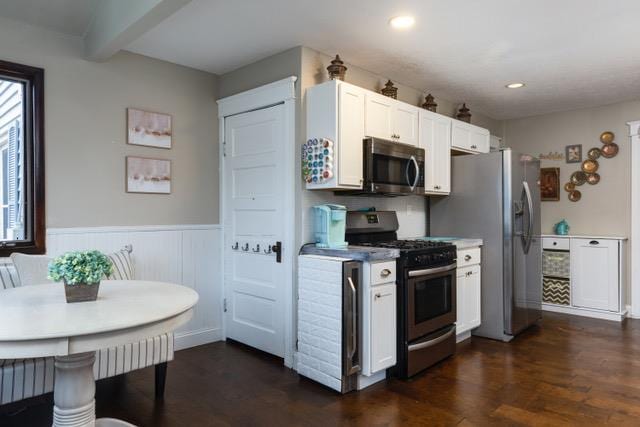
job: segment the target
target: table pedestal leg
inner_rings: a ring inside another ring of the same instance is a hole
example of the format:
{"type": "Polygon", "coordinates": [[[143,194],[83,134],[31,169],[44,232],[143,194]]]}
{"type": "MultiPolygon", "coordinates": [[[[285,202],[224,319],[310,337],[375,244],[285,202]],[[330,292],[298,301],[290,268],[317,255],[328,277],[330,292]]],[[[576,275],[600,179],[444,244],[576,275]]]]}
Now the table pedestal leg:
{"type": "Polygon", "coordinates": [[[79,427],[95,424],[95,382],[93,374],[93,366],[95,359],[95,352],[88,352],[65,356],[56,356],[55,362],[54,406],[53,427],[79,427]]]}

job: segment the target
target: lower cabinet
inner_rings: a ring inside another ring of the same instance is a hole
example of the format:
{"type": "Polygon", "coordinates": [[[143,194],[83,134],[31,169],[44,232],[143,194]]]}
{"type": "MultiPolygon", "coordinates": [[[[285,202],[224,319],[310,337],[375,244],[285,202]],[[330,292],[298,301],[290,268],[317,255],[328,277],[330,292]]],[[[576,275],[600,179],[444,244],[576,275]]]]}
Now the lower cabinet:
{"type": "Polygon", "coordinates": [[[623,319],[626,313],[624,304],[625,300],[624,289],[625,258],[624,251],[626,239],[610,237],[608,238],[581,236],[543,236],[543,285],[542,308],[546,310],[619,321],[623,319]]]}
{"type": "Polygon", "coordinates": [[[477,327],[481,324],[481,273],[480,264],[457,269],[457,299],[456,303],[457,307],[456,335],[460,335],[477,327]]]}
{"type": "Polygon", "coordinates": [[[371,372],[375,372],[396,365],[396,284],[379,285],[372,288],[370,293],[371,315],[371,329],[370,362],[371,372]]]}

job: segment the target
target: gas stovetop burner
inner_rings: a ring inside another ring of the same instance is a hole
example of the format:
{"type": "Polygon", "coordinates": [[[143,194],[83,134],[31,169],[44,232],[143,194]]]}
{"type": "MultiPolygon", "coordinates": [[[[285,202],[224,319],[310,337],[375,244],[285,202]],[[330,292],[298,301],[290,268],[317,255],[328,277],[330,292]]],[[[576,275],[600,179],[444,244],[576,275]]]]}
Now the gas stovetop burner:
{"type": "Polygon", "coordinates": [[[392,241],[359,243],[357,244],[361,246],[376,247],[396,249],[405,250],[415,250],[436,248],[448,246],[452,244],[445,242],[428,241],[420,240],[394,240],[392,241]]]}

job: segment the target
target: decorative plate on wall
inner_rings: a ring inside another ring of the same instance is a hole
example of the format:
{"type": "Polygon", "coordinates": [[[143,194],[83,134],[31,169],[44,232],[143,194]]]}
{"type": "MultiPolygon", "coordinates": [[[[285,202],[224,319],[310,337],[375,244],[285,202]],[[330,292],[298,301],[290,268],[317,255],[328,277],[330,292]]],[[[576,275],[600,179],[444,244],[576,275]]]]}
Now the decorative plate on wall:
{"type": "Polygon", "coordinates": [[[600,136],[600,141],[604,144],[610,144],[614,141],[615,137],[614,133],[610,131],[604,131],[600,136]]]}
{"type": "Polygon", "coordinates": [[[575,202],[579,201],[581,198],[581,193],[579,190],[575,190],[570,193],[569,193],[568,197],[570,201],[575,202]]]}
{"type": "Polygon", "coordinates": [[[588,152],[588,157],[589,159],[594,160],[598,159],[601,155],[601,151],[599,148],[595,147],[593,148],[591,148],[588,152]]]}
{"type": "Polygon", "coordinates": [[[600,180],[600,175],[597,173],[589,173],[587,177],[587,182],[592,185],[593,185],[597,184],[600,180]]]}
{"type": "Polygon", "coordinates": [[[569,182],[564,185],[564,189],[566,192],[570,192],[574,190],[575,190],[575,184],[569,182]]]}
{"type": "Polygon", "coordinates": [[[587,176],[586,172],[580,171],[576,171],[571,175],[570,180],[573,184],[578,186],[582,185],[586,182],[587,176]]]}
{"type": "Polygon", "coordinates": [[[616,156],[619,150],[619,146],[615,143],[611,143],[603,146],[601,150],[602,154],[603,157],[608,158],[612,158],[616,156]]]}
{"type": "Polygon", "coordinates": [[[599,165],[597,161],[595,160],[588,159],[582,162],[582,171],[588,174],[595,173],[598,169],[599,165]]]}

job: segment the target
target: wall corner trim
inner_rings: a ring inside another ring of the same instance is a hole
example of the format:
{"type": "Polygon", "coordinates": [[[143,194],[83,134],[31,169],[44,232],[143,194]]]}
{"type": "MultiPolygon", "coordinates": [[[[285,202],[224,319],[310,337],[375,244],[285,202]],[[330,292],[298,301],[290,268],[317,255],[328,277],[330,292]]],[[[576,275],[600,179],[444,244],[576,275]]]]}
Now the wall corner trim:
{"type": "Polygon", "coordinates": [[[224,98],[218,100],[218,118],[222,118],[241,113],[277,104],[287,100],[295,99],[295,84],[298,78],[297,76],[291,76],[281,80],[224,98]]]}
{"type": "Polygon", "coordinates": [[[631,136],[640,135],[640,120],[626,122],[629,127],[629,135],[631,136]]]}

